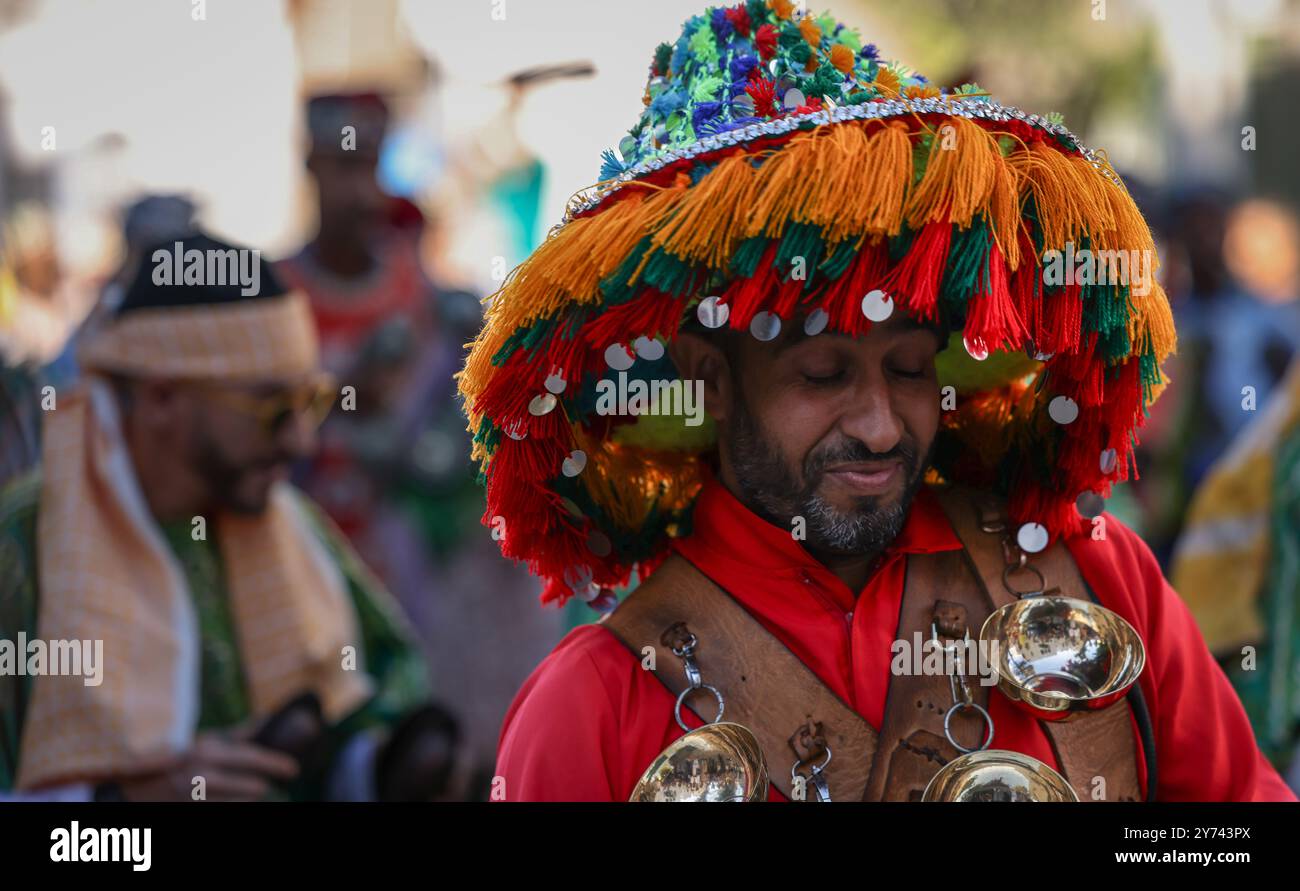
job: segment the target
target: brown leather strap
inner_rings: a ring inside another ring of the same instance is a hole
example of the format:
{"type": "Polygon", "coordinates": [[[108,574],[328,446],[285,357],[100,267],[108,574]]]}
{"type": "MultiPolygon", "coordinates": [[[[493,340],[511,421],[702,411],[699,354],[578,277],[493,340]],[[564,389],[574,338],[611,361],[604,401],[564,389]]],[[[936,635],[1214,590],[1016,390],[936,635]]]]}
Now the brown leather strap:
{"type": "MultiPolygon", "coordinates": [[[[1142,798],[1137,772],[1137,746],[1128,701],[1122,700],[1101,711],[1066,722],[1041,722],[1066,778],[1082,800],[1136,801],[1142,798]],[[1104,797],[1095,797],[1099,791],[1104,791],[1104,797]]],[[[1009,562],[1016,566],[1013,530],[1001,503],[989,494],[961,488],[935,490],[949,520],[965,547],[964,553],[987,598],[998,608],[1017,599],[1004,585],[1004,570],[1009,562]]],[[[1060,540],[1027,561],[1041,573],[1048,592],[1088,601],[1090,597],[1076,564],[1060,540]]],[[[1033,572],[1021,569],[1011,572],[1006,579],[1017,590],[1037,588],[1040,580],[1033,572]]]]}
{"type": "MultiPolygon", "coordinates": [[[[811,720],[833,755],[823,774],[834,800],[860,800],[876,745],[875,730],[817,678],[789,649],[770,633],[736,601],[682,557],[674,554],[602,623],[641,660],[646,646],[655,648],[655,675],[675,697],[688,686],[681,660],[660,641],[666,630],[683,621],[698,640],[695,656],[704,682],[720,689],[726,700],[724,720],[744,725],[756,735],[767,762],[771,784],[791,798],[790,771],[797,759],[795,745],[806,743],[807,735],[799,733],[811,720]]],[[[706,722],[715,716],[715,703],[706,691],[688,697],[687,705],[697,708],[706,722]]],[[[814,791],[808,787],[804,798],[814,800],[814,791]]]]}
{"type": "MultiPolygon", "coordinates": [[[[939,769],[962,753],[946,739],[943,720],[954,702],[948,675],[912,665],[891,671],[880,740],[863,800],[905,801],[919,800],[930,780],[939,769]]],[[[969,628],[972,639],[978,639],[978,624],[989,611],[959,551],[909,555],[897,633],[903,655],[922,660],[928,652],[933,625],[943,640],[962,639],[969,628]]],[[[983,742],[988,729],[978,711],[962,708],[951,715],[952,736],[964,745],[973,749],[983,742]]],[[[977,675],[967,678],[973,701],[986,709],[990,687],[981,685],[977,675]]]]}

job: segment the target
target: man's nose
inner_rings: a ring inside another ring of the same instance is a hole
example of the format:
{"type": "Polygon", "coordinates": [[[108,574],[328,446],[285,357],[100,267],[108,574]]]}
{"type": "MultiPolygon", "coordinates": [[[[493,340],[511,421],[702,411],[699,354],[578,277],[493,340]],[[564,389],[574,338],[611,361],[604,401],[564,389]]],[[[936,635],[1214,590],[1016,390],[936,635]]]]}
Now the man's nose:
{"type": "Polygon", "coordinates": [[[854,391],[851,405],[842,416],[840,426],[844,434],[860,441],[873,452],[879,454],[888,453],[898,445],[903,437],[904,427],[901,418],[895,408],[887,382],[882,377],[874,376],[869,380],[864,381],[854,391]]]}
{"type": "Polygon", "coordinates": [[[318,441],[318,426],[307,411],[291,413],[285,420],[278,432],[277,439],[280,446],[290,459],[299,459],[309,457],[316,452],[318,441]]]}

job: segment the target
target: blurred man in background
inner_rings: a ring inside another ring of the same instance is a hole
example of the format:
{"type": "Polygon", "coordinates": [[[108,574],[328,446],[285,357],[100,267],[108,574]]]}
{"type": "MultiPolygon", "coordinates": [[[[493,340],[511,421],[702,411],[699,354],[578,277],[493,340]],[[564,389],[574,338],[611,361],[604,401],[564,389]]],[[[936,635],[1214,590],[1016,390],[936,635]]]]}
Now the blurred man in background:
{"type": "Polygon", "coordinates": [[[465,344],[480,321],[477,300],[466,292],[443,292],[433,286],[421,268],[417,247],[424,218],[414,205],[382,194],[376,181],[376,168],[389,114],[383,100],[372,94],[316,96],[307,108],[312,143],[306,164],[318,187],[319,227],[314,239],[276,267],[281,278],[308,296],[321,342],[323,364],[345,388],[342,409],[323,429],[321,454],[305,474],[303,482],[395,592],[408,606],[420,592],[429,570],[422,556],[427,547],[417,518],[428,500],[444,501],[471,472],[460,456],[461,435],[451,380],[465,344]]]}
{"type": "Polygon", "coordinates": [[[110,318],[82,342],[79,358],[86,379],[46,413],[42,465],[0,493],[0,642],[0,741],[0,791],[79,785],[100,798],[150,799],[375,798],[435,798],[446,783],[456,727],[428,702],[427,671],[394,604],[320,511],[285,483],[290,463],[312,454],[319,423],[338,393],[318,367],[316,336],[302,296],[284,291],[258,254],[196,236],[150,251],[110,318]],[[234,256],[252,280],[212,280],[213,270],[234,256]],[[81,652],[81,659],[55,666],[49,659],[59,646],[81,652]],[[185,284],[171,277],[173,250],[185,259],[185,284]]]}
{"type": "Polygon", "coordinates": [[[277,264],[277,275],[308,296],[321,343],[323,363],[343,388],[340,408],[322,425],[320,454],[300,471],[302,487],[326,510],[402,604],[425,644],[439,698],[448,702],[466,730],[469,770],[458,781],[462,797],[485,797],[494,758],[496,733],[510,698],[529,667],[491,654],[547,643],[530,611],[509,602],[512,594],[529,600],[536,589],[525,574],[501,560],[490,537],[477,529],[482,507],[474,470],[466,455],[466,435],[453,377],[482,319],[478,300],[468,292],[440,287],[423,270],[420,248],[427,222],[415,203],[385,194],[377,183],[377,169],[390,118],[386,102],[373,93],[319,95],[308,102],[309,149],[306,166],[317,186],[319,220],[316,236],[297,253],[277,264]]]}
{"type": "Polygon", "coordinates": [[[414,616],[419,614],[433,568],[431,554],[447,549],[456,536],[456,498],[469,499],[471,471],[460,455],[463,436],[451,381],[465,343],[477,328],[480,310],[472,294],[437,290],[422,271],[417,248],[424,218],[412,204],[384,195],[376,182],[376,167],[389,116],[384,101],[372,93],[313,97],[307,108],[311,145],[306,165],[318,187],[319,227],[316,236],[295,255],[278,263],[277,274],[308,297],[321,342],[323,364],[343,386],[342,409],[323,428],[320,456],[304,471],[302,486],[315,497],[414,616]]]}

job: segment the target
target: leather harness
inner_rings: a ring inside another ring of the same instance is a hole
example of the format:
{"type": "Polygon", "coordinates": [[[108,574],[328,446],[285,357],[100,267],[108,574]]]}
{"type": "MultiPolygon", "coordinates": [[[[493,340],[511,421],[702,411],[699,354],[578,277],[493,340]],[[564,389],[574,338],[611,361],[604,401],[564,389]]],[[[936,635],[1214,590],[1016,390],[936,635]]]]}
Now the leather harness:
{"type": "MultiPolygon", "coordinates": [[[[733,598],[682,557],[673,555],[602,623],[639,657],[645,646],[670,647],[686,628],[698,641],[694,657],[705,680],[726,696],[725,720],[745,725],[756,735],[769,768],[769,781],[787,797],[796,797],[785,764],[818,764],[827,746],[834,755],[821,774],[836,800],[917,801],[935,772],[962,753],[944,735],[944,717],[953,699],[948,674],[893,673],[888,687],[882,728],[879,734],[733,598]]],[[[1061,541],[1034,555],[1029,569],[1012,558],[1019,553],[1007,531],[1004,506],[990,495],[959,488],[933,488],[964,549],[908,556],[896,639],[930,641],[933,630],[948,640],[961,640],[968,630],[974,639],[991,611],[1015,600],[1009,580],[1021,573],[1042,574],[1041,589],[1070,597],[1096,600],[1061,541]]],[[[1070,722],[1040,722],[1064,776],[1082,800],[1140,801],[1135,726],[1142,735],[1149,789],[1155,788],[1155,764],[1149,718],[1136,683],[1126,699],[1070,722]]],[[[951,715],[952,736],[972,749],[982,740],[986,725],[974,709],[965,709],[951,715]]],[[[655,674],[675,697],[690,687],[679,663],[674,659],[656,660],[655,674]]],[[[986,709],[990,688],[974,682],[969,688],[975,702],[986,709]]],[[[697,704],[711,716],[712,703],[701,695],[697,704]]]]}

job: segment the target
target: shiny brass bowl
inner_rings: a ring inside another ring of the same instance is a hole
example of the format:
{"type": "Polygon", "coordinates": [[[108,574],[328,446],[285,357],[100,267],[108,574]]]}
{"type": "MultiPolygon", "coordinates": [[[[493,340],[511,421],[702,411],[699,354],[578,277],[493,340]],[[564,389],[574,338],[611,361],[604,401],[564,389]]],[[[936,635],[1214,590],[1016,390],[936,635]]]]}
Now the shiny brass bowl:
{"type": "Polygon", "coordinates": [[[990,749],[965,754],[948,763],[930,780],[921,801],[970,802],[1002,801],[1013,802],[1062,802],[1079,801],[1076,793],[1059,773],[1037,759],[1013,751],[990,749]]]}
{"type": "Polygon", "coordinates": [[[668,746],[645,771],[628,800],[634,802],[667,801],[765,801],[768,793],[768,771],[758,741],[748,729],[738,724],[721,722],[703,726],[687,733],[668,746]]]}
{"type": "Polygon", "coordinates": [[[1017,705],[1039,719],[1052,721],[1071,720],[1088,712],[1103,709],[1124,696],[1143,671],[1146,653],[1140,637],[1130,624],[1114,612],[1097,604],[1068,597],[1041,596],[1025,598],[996,610],[985,622],[980,633],[981,643],[989,648],[1000,690],[1017,705]]]}

